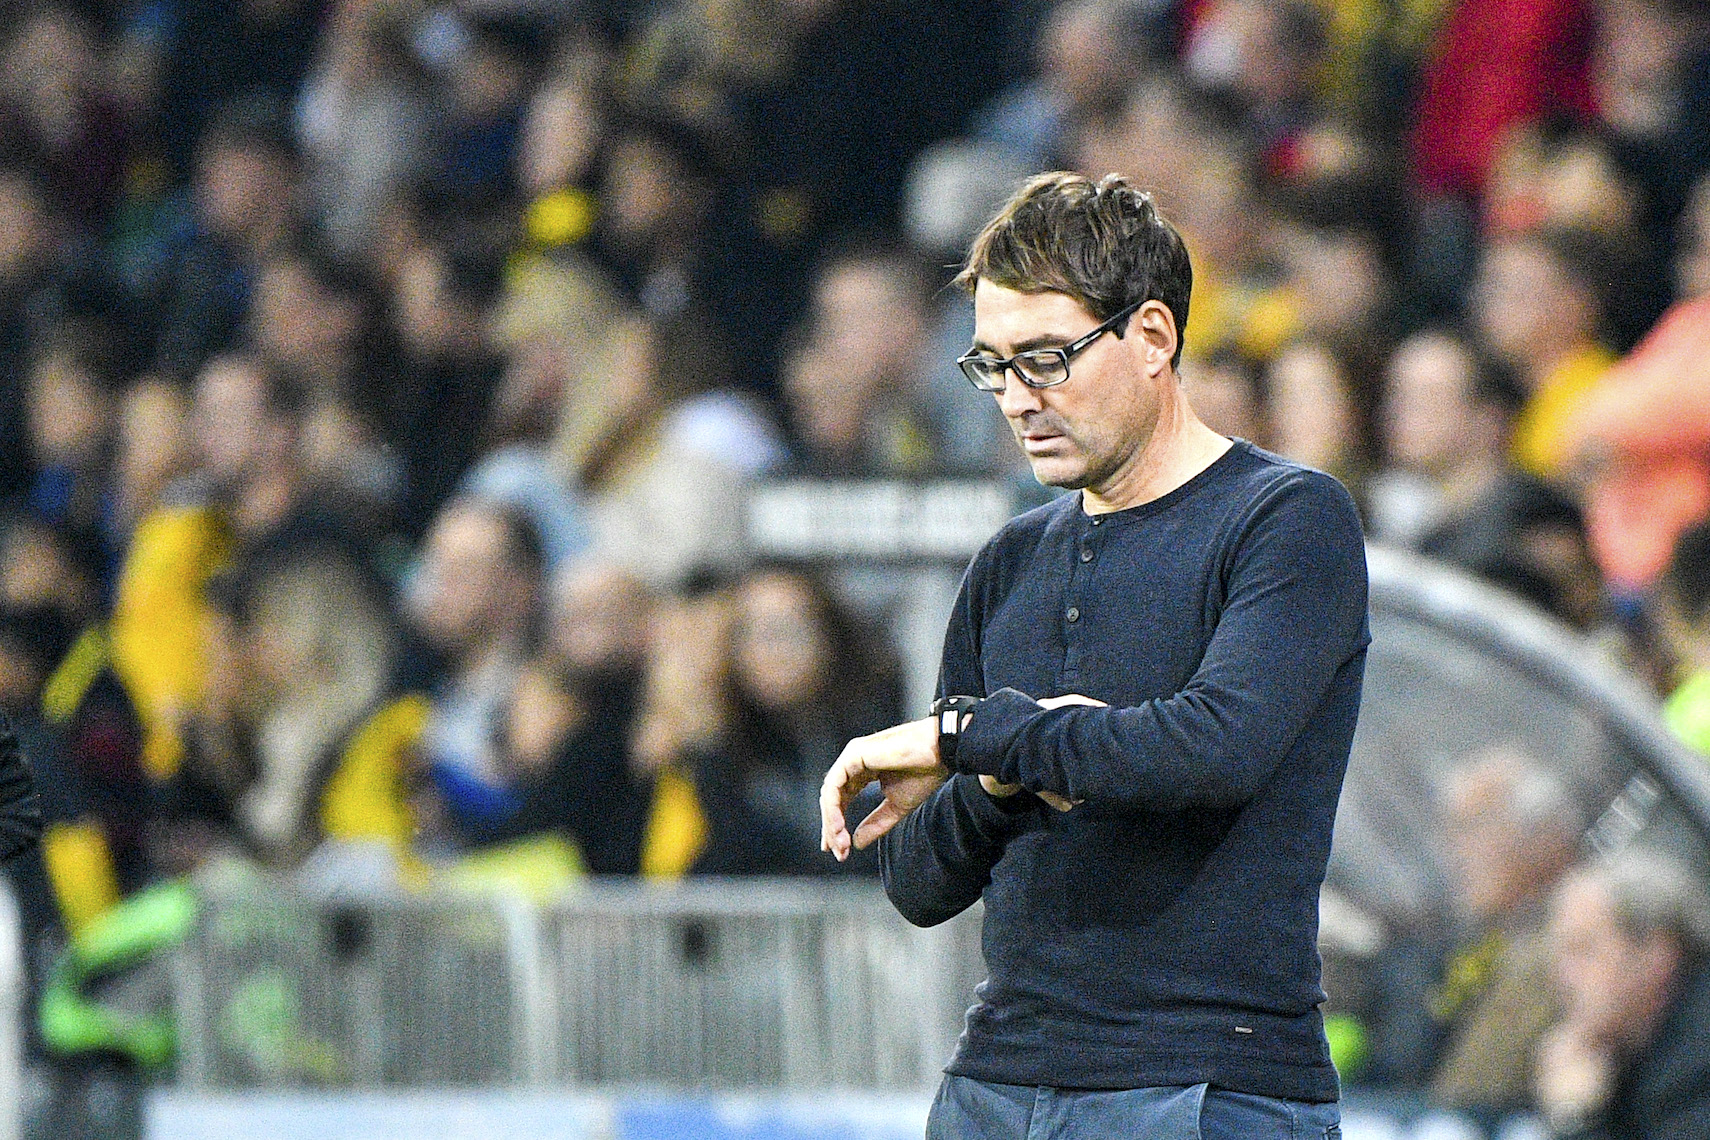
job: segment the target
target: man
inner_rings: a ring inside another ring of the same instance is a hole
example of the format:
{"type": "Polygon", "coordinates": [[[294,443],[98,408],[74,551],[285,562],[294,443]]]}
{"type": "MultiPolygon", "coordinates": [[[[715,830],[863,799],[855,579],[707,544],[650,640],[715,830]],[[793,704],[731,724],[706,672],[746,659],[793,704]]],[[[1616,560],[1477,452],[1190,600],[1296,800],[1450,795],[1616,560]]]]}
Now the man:
{"type": "Polygon", "coordinates": [[[1573,861],[1584,821],[1564,783],[1525,752],[1504,744],[1480,752],[1454,771],[1441,789],[1450,888],[1462,925],[1429,1008],[1443,1036],[1430,1078],[1432,1104],[1497,1118],[1528,1106],[1533,1048],[1557,1014],[1546,928],[1550,892],[1573,861]]]}
{"type": "Polygon", "coordinates": [[[1566,1009],[1562,1019],[1544,1039],[1537,1058],[1536,1085],[1538,1104],[1556,1137],[1575,1140],[1659,1140],[1710,1135],[1710,1051],[1703,1046],[1710,1021],[1710,900],[1694,878],[1668,858],[1635,850],[1569,875],[1556,896],[1552,925],[1557,975],[1566,1009]]]}
{"type": "Polygon", "coordinates": [[[1512,423],[1524,397],[1503,368],[1457,334],[1441,329],[1426,329],[1403,341],[1387,365],[1381,423],[1390,467],[1368,483],[1367,525],[1374,535],[1462,567],[1531,600],[1571,622],[1587,626],[1600,616],[1595,570],[1587,561],[1579,509],[1555,487],[1518,469],[1507,452],[1512,423]]]}
{"type": "Polygon", "coordinates": [[[1598,338],[1604,315],[1595,283],[1610,276],[1604,264],[1610,253],[1597,236],[1573,230],[1556,230],[1500,239],[1482,255],[1471,299],[1471,315],[1484,347],[1513,372],[1527,398],[1511,429],[1510,456],[1521,470],[1541,480],[1559,483],[1569,476],[1568,436],[1588,394],[1615,359],[1598,338]]]}
{"type": "Polygon", "coordinates": [[[1364,551],[1353,501],[1333,479],[1212,433],[1182,396],[1177,373],[1192,273],[1180,235],[1124,180],[1049,173],[1029,181],[976,239],[959,281],[973,291],[976,340],[961,366],[975,386],[994,393],[1039,481],[1077,491],[1014,520],[972,561],[945,636],[938,714],[850,742],[822,788],[823,845],[839,858],[882,837],[883,881],[900,912],[919,925],[944,921],[984,896],[986,980],[931,1114],[929,1137],[1108,1136],[1253,1138],[1339,1135],[1338,1088],[1321,1021],[1316,904],[1359,702],[1367,635],[1364,551]],[[854,794],[876,780],[886,798],[852,835],[844,815],[854,794]]]}
{"type": "Polygon", "coordinates": [[[783,364],[782,389],[797,444],[797,467],[806,472],[836,476],[902,476],[927,474],[944,467],[944,440],[918,397],[920,363],[930,342],[929,288],[924,273],[905,250],[874,245],[849,247],[830,256],[817,273],[800,344],[783,364]]]}
{"type": "Polygon", "coordinates": [[[1510,423],[1523,397],[1502,371],[1453,331],[1429,327],[1407,338],[1395,349],[1385,368],[1379,420],[1386,467],[1367,482],[1367,528],[1373,537],[1417,549],[1425,536],[1439,529],[1466,529],[1469,521],[1489,514],[1484,501],[1512,472],[1505,459],[1510,423]]]}
{"type": "Polygon", "coordinates": [[[210,576],[229,563],[236,547],[256,549],[281,537],[312,503],[300,461],[304,395],[295,381],[252,354],[236,353],[215,356],[201,369],[192,398],[189,435],[198,461],[195,473],[176,482],[136,525],[119,574],[109,632],[113,665],[145,726],[143,769],[160,780],[174,776],[183,757],[182,724],[200,703],[207,670],[203,630],[208,619],[206,588],[210,576]]]}
{"type": "Polygon", "coordinates": [[[514,772],[506,771],[499,732],[523,667],[541,593],[544,557],[538,533],[523,515],[512,507],[472,497],[453,498],[441,509],[424,542],[421,571],[409,601],[416,628],[446,661],[436,685],[420,748],[434,794],[424,802],[432,841],[458,846],[486,842],[510,825],[523,807],[514,772]]]}

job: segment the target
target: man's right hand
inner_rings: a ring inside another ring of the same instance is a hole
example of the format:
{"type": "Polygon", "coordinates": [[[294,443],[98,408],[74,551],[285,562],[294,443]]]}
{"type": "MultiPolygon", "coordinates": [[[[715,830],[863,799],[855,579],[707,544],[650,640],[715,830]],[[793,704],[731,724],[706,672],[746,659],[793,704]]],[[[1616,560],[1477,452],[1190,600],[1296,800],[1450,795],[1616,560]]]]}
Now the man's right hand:
{"type": "Polygon", "coordinates": [[[821,788],[822,848],[840,861],[848,859],[852,849],[865,848],[896,826],[903,818],[922,804],[950,775],[938,757],[936,718],[926,717],[851,740],[827,774],[821,788]],[[863,787],[878,781],[885,798],[850,835],[845,811],[863,787]]]}
{"type": "MultiPolygon", "coordinates": [[[[1097,707],[1109,707],[1105,702],[1079,694],[1066,694],[1058,697],[1038,699],[1037,703],[1043,708],[1052,709],[1074,705],[1097,707]]],[[[980,784],[987,794],[997,798],[1008,798],[1024,790],[1022,784],[1005,784],[988,775],[980,775],[980,784]]],[[[1054,792],[1041,791],[1036,794],[1042,801],[1060,812],[1067,812],[1083,801],[1072,801],[1054,792]]]]}

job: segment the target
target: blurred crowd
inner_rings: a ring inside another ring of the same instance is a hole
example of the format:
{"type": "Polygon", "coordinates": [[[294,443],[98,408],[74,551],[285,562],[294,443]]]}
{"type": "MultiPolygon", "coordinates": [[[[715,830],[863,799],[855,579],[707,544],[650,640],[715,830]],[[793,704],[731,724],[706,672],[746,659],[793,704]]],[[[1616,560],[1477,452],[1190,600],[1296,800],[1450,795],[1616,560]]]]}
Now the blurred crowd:
{"type": "MultiPolygon", "coordinates": [[[[845,740],[904,717],[901,670],[880,611],[852,596],[832,567],[757,559],[738,524],[746,487],[783,476],[1027,479],[1002,418],[953,368],[972,331],[967,300],[944,289],[972,232],[1025,174],[1051,168],[1122,172],[1151,189],[1190,242],[1196,279],[1182,375],[1211,426],[1335,473],[1357,493],[1371,536],[1457,564],[1558,614],[1658,687],[1681,734],[1710,748],[1710,8],[1695,0],[587,0],[553,5],[500,0],[7,0],[0,24],[0,697],[35,762],[50,829],[23,893],[39,927],[76,929],[141,887],[218,859],[240,858],[330,881],[415,883],[497,863],[547,885],[581,874],[835,873],[816,846],[816,782],[845,740]]],[[[1627,880],[1585,870],[1570,888],[1626,907],[1627,880]]],[[[1395,1079],[1423,1080],[1416,1049],[1395,1079]]]]}

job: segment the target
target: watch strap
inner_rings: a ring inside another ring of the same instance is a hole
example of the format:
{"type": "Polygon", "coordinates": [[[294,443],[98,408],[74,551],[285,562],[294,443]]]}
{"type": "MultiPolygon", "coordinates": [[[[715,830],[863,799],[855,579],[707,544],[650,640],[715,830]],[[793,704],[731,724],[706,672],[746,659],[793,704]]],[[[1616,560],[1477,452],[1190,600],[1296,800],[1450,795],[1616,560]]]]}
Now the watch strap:
{"type": "Polygon", "coordinates": [[[940,697],[932,703],[931,712],[937,726],[939,758],[941,763],[952,771],[958,771],[956,761],[959,739],[963,729],[963,718],[973,712],[984,698],[966,695],[940,697]]]}

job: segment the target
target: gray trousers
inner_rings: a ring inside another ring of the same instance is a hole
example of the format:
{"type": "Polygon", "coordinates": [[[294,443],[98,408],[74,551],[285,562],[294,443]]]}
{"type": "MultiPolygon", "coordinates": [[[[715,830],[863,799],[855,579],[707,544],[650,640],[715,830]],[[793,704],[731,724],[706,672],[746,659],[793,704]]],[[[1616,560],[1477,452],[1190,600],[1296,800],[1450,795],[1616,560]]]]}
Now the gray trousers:
{"type": "Polygon", "coordinates": [[[1316,1104],[1238,1093],[1204,1085],[1113,1090],[1080,1090],[998,1084],[947,1074],[941,1085],[927,1121],[926,1140],[1341,1140],[1339,1104],[1316,1104]]]}

